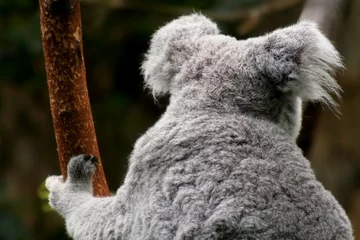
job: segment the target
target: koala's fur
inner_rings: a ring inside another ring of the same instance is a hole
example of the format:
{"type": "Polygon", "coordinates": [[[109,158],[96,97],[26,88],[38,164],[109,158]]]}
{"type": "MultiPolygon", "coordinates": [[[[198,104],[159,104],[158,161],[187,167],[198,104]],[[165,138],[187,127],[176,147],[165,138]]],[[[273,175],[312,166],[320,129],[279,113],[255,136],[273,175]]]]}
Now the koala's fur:
{"type": "Polygon", "coordinates": [[[117,191],[116,196],[101,198],[93,197],[90,180],[94,167],[88,156],[77,156],[70,161],[68,180],[64,183],[60,177],[52,176],[45,181],[50,192],[50,204],[65,218],[68,234],[76,239],[121,239],[125,240],[212,239],[237,239],[248,240],[253,239],[346,240],[353,239],[351,225],[344,211],[332,195],[317,181],[309,163],[295,143],[301,124],[301,101],[321,101],[336,110],[336,105],[329,94],[339,95],[340,88],[333,78],[333,70],[342,66],[339,54],[313,22],[303,22],[278,30],[261,37],[240,41],[220,33],[216,25],[204,16],[195,14],[172,21],[156,32],[142,67],[147,87],[152,89],[154,95],[170,93],[170,104],[160,120],[137,141],[129,161],[129,169],[123,184],[117,191]]]}

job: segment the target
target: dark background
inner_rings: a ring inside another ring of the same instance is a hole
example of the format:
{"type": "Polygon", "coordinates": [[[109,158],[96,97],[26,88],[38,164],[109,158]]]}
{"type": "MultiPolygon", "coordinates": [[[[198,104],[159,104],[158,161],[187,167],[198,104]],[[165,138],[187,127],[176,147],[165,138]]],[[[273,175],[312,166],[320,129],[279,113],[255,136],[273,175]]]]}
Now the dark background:
{"type": "MultiPolygon", "coordinates": [[[[127,158],[136,139],[157,120],[167,105],[166,97],[155,102],[144,88],[139,68],[152,33],[166,22],[183,14],[200,11],[215,20],[224,33],[233,35],[240,39],[259,35],[276,28],[296,22],[303,8],[303,0],[175,0],[82,0],[83,35],[88,87],[103,165],[110,189],[115,192],[121,183],[127,168],[127,158]],[[263,8],[278,3],[278,8],[263,8]]],[[[66,239],[62,219],[54,212],[49,210],[42,184],[47,176],[60,173],[51,118],[41,40],[38,1],[28,0],[0,0],[0,240],[21,239],[66,239]]],[[[342,21],[336,35],[332,37],[344,58],[347,68],[337,76],[344,91],[342,100],[339,100],[342,114],[337,117],[329,110],[313,105],[304,113],[304,128],[298,142],[310,160],[320,181],[334,194],[349,214],[356,234],[360,239],[360,77],[359,73],[360,53],[360,0],[353,0],[342,21]]]]}

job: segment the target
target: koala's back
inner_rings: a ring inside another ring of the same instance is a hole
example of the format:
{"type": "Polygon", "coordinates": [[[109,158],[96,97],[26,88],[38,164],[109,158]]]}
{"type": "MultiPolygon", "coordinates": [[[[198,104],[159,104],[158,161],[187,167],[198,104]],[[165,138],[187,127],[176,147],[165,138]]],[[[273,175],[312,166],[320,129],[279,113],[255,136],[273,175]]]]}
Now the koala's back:
{"type": "Polygon", "coordinates": [[[350,225],[345,214],[334,198],[316,180],[307,160],[303,157],[300,150],[285,137],[282,137],[281,130],[271,123],[246,117],[230,115],[194,113],[190,119],[187,115],[174,117],[166,115],[137,142],[130,163],[130,168],[122,189],[117,196],[122,202],[124,211],[121,219],[122,239],[318,239],[351,239],[350,225]]]}

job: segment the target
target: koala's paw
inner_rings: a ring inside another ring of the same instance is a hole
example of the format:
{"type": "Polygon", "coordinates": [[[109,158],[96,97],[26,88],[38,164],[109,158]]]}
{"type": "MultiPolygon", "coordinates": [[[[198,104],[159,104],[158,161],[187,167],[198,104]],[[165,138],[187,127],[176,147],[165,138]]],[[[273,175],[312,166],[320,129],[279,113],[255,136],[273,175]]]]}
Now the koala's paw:
{"type": "Polygon", "coordinates": [[[50,192],[53,191],[60,189],[64,183],[63,178],[62,176],[50,176],[46,179],[45,184],[46,187],[50,192]]]}
{"type": "Polygon", "coordinates": [[[45,184],[46,187],[49,191],[49,204],[52,208],[56,210],[62,215],[64,215],[66,208],[66,200],[67,196],[66,186],[62,176],[50,176],[46,179],[45,184]]]}
{"type": "Polygon", "coordinates": [[[85,155],[87,154],[84,154],[73,157],[68,164],[68,179],[70,183],[90,183],[91,185],[91,178],[95,171],[97,166],[98,160],[95,156],[85,155]]]}
{"type": "Polygon", "coordinates": [[[98,160],[96,157],[88,155],[79,155],[72,158],[68,165],[68,174],[65,182],[62,176],[49,176],[46,180],[45,184],[50,193],[49,194],[49,202],[50,206],[56,210],[59,214],[65,217],[70,214],[83,202],[92,194],[92,187],[91,178],[95,171],[98,160]]]}

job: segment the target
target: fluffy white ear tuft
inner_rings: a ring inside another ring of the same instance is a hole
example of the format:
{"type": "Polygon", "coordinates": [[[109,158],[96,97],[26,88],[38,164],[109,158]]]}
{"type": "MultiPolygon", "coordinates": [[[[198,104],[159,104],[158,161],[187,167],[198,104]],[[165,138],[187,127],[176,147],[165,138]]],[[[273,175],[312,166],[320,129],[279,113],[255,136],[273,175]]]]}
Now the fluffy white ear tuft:
{"type": "Polygon", "coordinates": [[[153,36],[151,41],[149,50],[145,56],[145,59],[141,67],[145,80],[146,87],[152,90],[153,95],[162,95],[168,93],[171,88],[171,81],[173,81],[176,75],[189,58],[195,54],[197,50],[196,45],[196,40],[203,36],[208,35],[218,34],[219,31],[215,23],[200,14],[193,14],[188,16],[184,16],[174,20],[158,30],[153,36]]]}
{"type": "Polygon", "coordinates": [[[267,52],[266,56],[261,61],[260,56],[257,61],[264,72],[270,76],[280,90],[284,92],[290,92],[306,101],[319,101],[327,105],[334,110],[337,110],[337,105],[331,96],[333,94],[338,97],[340,97],[341,88],[334,78],[335,70],[339,68],[343,68],[341,57],[330,41],[321,33],[316,24],[309,21],[303,21],[299,23],[289,27],[277,30],[265,36],[263,46],[267,52]]]}

